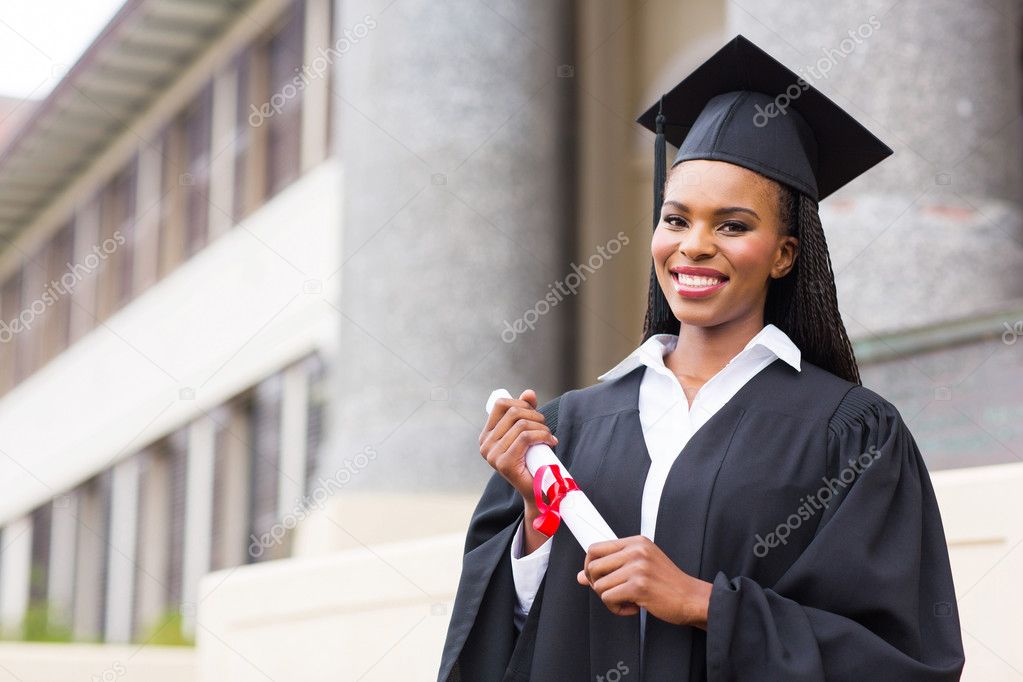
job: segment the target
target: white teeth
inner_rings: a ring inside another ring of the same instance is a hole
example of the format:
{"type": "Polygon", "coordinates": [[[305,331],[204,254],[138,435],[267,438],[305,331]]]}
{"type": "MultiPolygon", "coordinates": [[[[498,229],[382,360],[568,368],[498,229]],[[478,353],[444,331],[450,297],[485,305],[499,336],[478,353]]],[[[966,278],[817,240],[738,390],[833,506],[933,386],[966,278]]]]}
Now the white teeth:
{"type": "Polygon", "coordinates": [[[712,286],[719,284],[722,280],[711,277],[694,275],[679,273],[674,273],[675,278],[679,283],[687,286],[700,287],[712,286]]]}

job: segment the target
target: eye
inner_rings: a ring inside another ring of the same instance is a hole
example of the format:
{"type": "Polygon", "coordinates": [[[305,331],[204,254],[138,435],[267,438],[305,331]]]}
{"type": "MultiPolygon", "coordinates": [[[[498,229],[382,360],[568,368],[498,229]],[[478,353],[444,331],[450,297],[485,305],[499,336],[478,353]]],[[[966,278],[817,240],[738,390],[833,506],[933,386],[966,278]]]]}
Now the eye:
{"type": "Polygon", "coordinates": [[[726,231],[733,232],[743,232],[748,231],[749,228],[744,223],[732,221],[730,221],[722,224],[722,229],[727,227],[734,228],[726,231]]]}
{"type": "Polygon", "coordinates": [[[683,227],[685,223],[685,219],[680,216],[676,215],[669,215],[663,219],[665,223],[670,226],[676,228],[683,227]]]}

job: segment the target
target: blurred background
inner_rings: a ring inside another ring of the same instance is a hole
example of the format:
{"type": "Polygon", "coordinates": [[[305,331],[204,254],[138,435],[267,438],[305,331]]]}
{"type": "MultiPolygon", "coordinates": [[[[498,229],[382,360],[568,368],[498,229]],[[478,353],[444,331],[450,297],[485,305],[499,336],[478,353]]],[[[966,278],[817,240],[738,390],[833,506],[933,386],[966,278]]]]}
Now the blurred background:
{"type": "Polygon", "coordinates": [[[737,32],[748,36],[845,108],[897,153],[821,204],[842,310],[866,384],[898,406],[921,448],[939,496],[962,616],[968,681],[1023,680],[1023,501],[1023,267],[1020,6],[1015,0],[891,0],[824,4],[800,0],[463,0],[443,4],[418,0],[37,0],[0,10],[0,634],[0,682],[68,680],[434,680],[459,574],[466,525],[490,471],[477,450],[486,399],[493,388],[536,389],[541,401],[592,382],[640,344],[648,274],[653,136],[633,122],[636,116],[737,32]]]}

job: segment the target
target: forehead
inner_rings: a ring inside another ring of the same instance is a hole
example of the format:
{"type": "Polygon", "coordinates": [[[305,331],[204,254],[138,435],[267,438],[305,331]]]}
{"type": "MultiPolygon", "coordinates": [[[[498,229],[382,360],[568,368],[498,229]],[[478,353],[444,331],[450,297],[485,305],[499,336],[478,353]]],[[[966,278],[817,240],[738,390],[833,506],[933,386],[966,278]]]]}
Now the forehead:
{"type": "Polygon", "coordinates": [[[665,191],[665,199],[672,199],[688,205],[702,204],[715,205],[741,205],[764,208],[777,204],[777,186],[772,181],[749,169],[725,161],[697,159],[682,162],[672,169],[665,191]]]}

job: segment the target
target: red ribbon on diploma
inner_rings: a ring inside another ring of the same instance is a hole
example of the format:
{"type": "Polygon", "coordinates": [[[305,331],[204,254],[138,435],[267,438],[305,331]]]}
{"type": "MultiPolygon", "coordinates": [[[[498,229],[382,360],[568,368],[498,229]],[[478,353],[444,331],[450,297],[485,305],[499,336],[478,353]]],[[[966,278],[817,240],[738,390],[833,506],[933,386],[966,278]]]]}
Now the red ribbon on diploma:
{"type": "Polygon", "coordinates": [[[536,530],[549,537],[553,535],[559,526],[561,518],[560,511],[560,503],[569,492],[580,489],[572,478],[566,480],[562,475],[559,467],[553,467],[549,465],[542,465],[536,472],[533,479],[534,497],[540,514],[533,522],[533,526],[536,530]],[[555,480],[548,488],[546,492],[548,503],[543,502],[542,489],[542,480],[547,469],[549,468],[555,480]]]}

